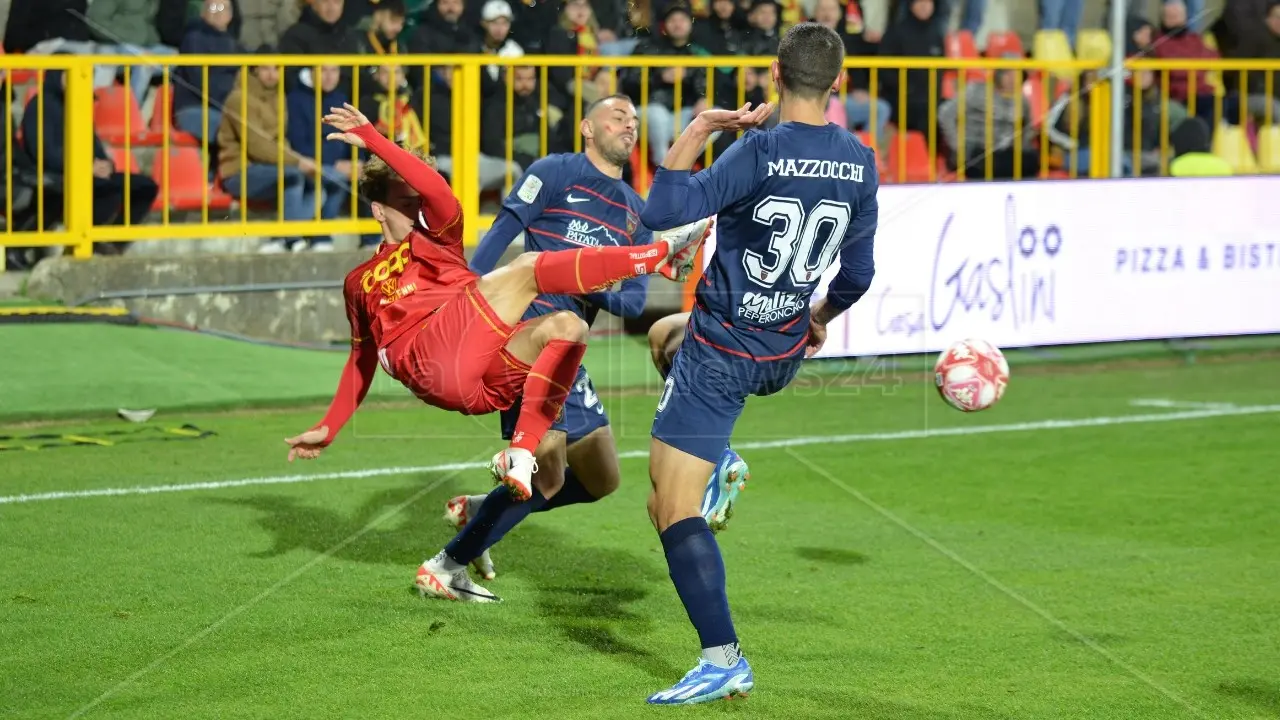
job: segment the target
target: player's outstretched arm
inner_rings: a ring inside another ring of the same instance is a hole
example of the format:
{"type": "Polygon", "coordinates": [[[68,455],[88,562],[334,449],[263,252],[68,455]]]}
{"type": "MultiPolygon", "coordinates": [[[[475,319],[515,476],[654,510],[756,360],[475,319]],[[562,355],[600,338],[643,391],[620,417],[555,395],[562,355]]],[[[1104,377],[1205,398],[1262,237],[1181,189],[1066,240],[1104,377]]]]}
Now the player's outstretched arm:
{"type": "Polygon", "coordinates": [[[767,119],[772,111],[772,104],[766,103],[750,111],[746,105],[735,111],[714,109],[705,111],[694,119],[669,151],[663,165],[655,174],[641,219],[643,226],[659,231],[681,226],[713,215],[750,193],[759,174],[757,154],[750,135],[740,138],[710,167],[693,176],[688,173],[693,164],[702,154],[711,135],[718,131],[735,131],[752,127],[767,119]]]}
{"type": "Polygon", "coordinates": [[[349,103],[340,108],[335,107],[323,118],[324,123],[336,128],[341,131],[327,135],[328,140],[339,140],[359,148],[366,148],[384,161],[412,188],[421,195],[424,203],[427,224],[433,228],[444,228],[453,222],[459,213],[458,203],[447,181],[435,170],[415,156],[380,134],[363,113],[349,103]]]}
{"type": "Polygon", "coordinates": [[[323,419],[311,429],[285,441],[290,447],[288,459],[291,463],[295,458],[314,459],[334,440],[366,396],[372,384],[378,365],[377,347],[370,336],[366,325],[361,319],[358,309],[348,300],[347,311],[352,330],[352,347],[342,372],[337,390],[323,419]]]}
{"type": "Polygon", "coordinates": [[[644,275],[624,280],[618,290],[605,292],[594,293],[584,296],[587,301],[612,314],[624,318],[638,318],[643,312],[646,300],[649,281],[649,275],[644,275]]]}

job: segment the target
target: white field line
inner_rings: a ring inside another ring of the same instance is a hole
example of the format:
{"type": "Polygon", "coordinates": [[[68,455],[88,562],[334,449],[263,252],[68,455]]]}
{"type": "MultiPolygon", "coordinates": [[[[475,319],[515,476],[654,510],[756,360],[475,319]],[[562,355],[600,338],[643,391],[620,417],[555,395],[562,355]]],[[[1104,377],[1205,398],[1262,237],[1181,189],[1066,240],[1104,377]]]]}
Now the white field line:
{"type": "MultiPolygon", "coordinates": [[[[1185,421],[1221,417],[1280,413],[1280,404],[1248,406],[1211,406],[1172,412],[1033,421],[1019,423],[984,425],[965,425],[943,428],[840,435],[793,437],[778,440],[734,443],[735,450],[761,450],[804,446],[906,440],[1016,432],[1027,432],[1121,425],[1185,421]]],[[[249,486],[304,483],[321,481],[460,471],[485,468],[484,462],[374,468],[323,473],[268,476],[221,481],[61,491],[5,496],[0,496],[0,505],[86,498],[214,490],[249,486]]],[[[648,451],[628,451],[619,454],[620,459],[647,458],[648,451]]]]}
{"type": "Polygon", "coordinates": [[[1181,401],[1159,398],[1155,399],[1132,399],[1129,404],[1134,407],[1140,407],[1170,409],[1230,409],[1239,407],[1233,403],[1198,402],[1192,401],[1181,401]]]}

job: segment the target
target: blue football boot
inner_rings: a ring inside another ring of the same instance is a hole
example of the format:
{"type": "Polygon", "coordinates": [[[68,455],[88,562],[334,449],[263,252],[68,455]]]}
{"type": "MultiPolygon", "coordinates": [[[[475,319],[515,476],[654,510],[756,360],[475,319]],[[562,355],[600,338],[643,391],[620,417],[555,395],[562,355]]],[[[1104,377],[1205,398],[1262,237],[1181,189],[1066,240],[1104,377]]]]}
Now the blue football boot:
{"type": "Polygon", "coordinates": [[[750,476],[748,466],[744,459],[730,448],[726,448],[721,457],[719,462],[709,478],[701,506],[701,513],[713,533],[717,533],[726,528],[739,494],[743,491],[750,476]]]}
{"type": "Polygon", "coordinates": [[[736,697],[744,697],[753,689],[754,677],[751,668],[745,657],[740,657],[732,668],[722,668],[700,657],[699,664],[670,689],[655,693],[647,698],[647,703],[659,705],[672,705],[695,704],[736,697]]]}

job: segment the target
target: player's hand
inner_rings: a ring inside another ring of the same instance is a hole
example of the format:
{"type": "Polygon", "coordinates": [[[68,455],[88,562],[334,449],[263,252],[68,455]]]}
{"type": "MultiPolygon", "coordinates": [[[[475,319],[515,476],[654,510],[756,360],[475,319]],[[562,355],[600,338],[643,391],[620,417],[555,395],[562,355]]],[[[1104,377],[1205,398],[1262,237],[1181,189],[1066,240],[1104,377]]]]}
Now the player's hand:
{"type": "Polygon", "coordinates": [[[809,325],[809,336],[806,344],[805,357],[808,358],[814,356],[822,347],[827,337],[827,326],[817,323],[811,315],[809,325]]]}
{"type": "Polygon", "coordinates": [[[339,140],[345,143],[362,149],[366,147],[364,140],[352,132],[359,127],[370,124],[369,119],[354,106],[346,102],[343,107],[332,107],[330,113],[323,118],[323,123],[331,126],[341,131],[327,135],[327,140],[339,140]]]}
{"type": "Polygon", "coordinates": [[[774,105],[768,102],[757,105],[755,109],[750,109],[750,103],[745,104],[737,110],[727,110],[716,108],[706,110],[697,115],[697,121],[709,132],[725,131],[732,132],[753,128],[765,122],[773,113],[774,105]]]}
{"type": "Polygon", "coordinates": [[[288,456],[288,461],[292,462],[296,459],[316,459],[324,448],[329,435],[329,430],[327,426],[320,427],[310,430],[292,438],[288,438],[284,441],[291,447],[288,456]]]}

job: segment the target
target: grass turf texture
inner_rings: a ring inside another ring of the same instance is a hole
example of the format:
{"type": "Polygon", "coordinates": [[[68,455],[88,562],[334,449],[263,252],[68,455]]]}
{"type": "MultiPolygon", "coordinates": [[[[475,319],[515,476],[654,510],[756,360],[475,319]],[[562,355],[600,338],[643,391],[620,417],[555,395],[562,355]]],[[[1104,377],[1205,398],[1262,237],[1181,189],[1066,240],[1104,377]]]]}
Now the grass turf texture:
{"type": "MultiPolygon", "coordinates": [[[[1274,718],[1279,711],[1280,540],[1272,511],[1280,413],[1178,421],[749,450],[754,478],[729,531],[721,536],[736,622],[759,685],[749,700],[712,706],[701,713],[764,718],[1274,718]]],[[[645,460],[623,459],[624,487],[604,502],[533,516],[494,550],[502,606],[464,606],[419,599],[410,589],[414,567],[452,535],[438,520],[447,497],[488,488],[482,470],[334,479],[178,493],[0,504],[4,573],[0,574],[0,716],[64,717],[144,670],[84,714],[88,717],[519,717],[649,717],[677,711],[644,707],[642,697],[675,681],[692,665],[697,647],[644,512],[645,460]]],[[[286,466],[282,438],[312,424],[317,412],[168,413],[152,423],[190,422],[219,434],[201,441],[6,453],[0,456],[0,495],[210,481],[484,460],[497,448],[496,418],[460,418],[419,406],[364,410],[321,462],[286,466]]],[[[1169,412],[1128,406],[1135,397],[1255,405],[1280,403],[1279,362],[1253,361],[1099,372],[1015,374],[1009,396],[994,410],[970,417],[948,410],[919,376],[858,377],[852,386],[809,387],[750,402],[734,442],[1169,412]]],[[[210,343],[180,366],[104,347],[86,374],[180,402],[197,393],[157,383],[217,389],[233,402],[297,387],[313,373],[327,393],[342,356],[210,343]]],[[[605,393],[622,451],[644,451],[656,395],[605,393]]],[[[27,400],[76,410],[72,389],[33,373],[27,400]]],[[[116,406],[82,379],[66,378],[86,402],[116,406]]],[[[57,431],[91,434],[115,422],[58,426],[57,431]]],[[[644,356],[622,362],[642,373],[644,356]]]]}

